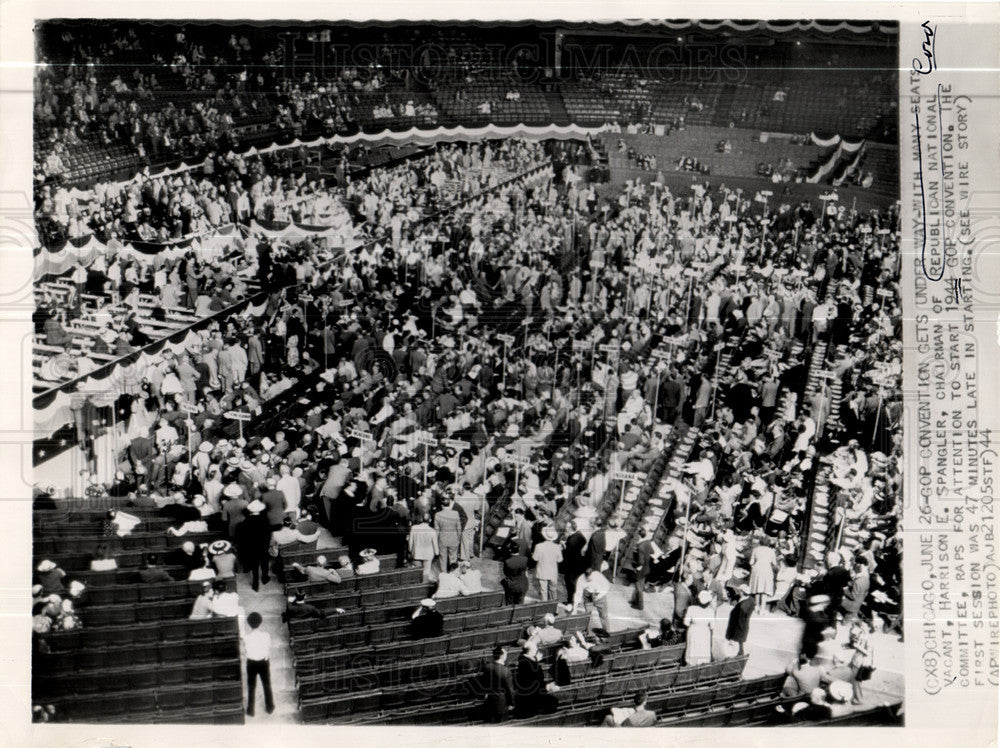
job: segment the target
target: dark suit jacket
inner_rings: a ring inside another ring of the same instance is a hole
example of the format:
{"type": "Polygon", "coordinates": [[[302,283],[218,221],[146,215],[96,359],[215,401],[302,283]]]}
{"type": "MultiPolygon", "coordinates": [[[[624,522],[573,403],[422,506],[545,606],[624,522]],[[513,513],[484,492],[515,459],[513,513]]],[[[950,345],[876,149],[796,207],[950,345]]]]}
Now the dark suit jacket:
{"type": "Polygon", "coordinates": [[[266,514],[269,524],[273,526],[282,524],[287,503],[286,497],[282,491],[275,489],[266,491],[261,497],[261,501],[267,506],[266,514]]]}
{"type": "Polygon", "coordinates": [[[509,667],[490,660],[483,665],[483,669],[477,680],[479,688],[483,695],[494,695],[501,696],[504,700],[505,705],[513,704],[514,692],[513,680],[509,667]]]}
{"type": "Polygon", "coordinates": [[[517,662],[514,686],[516,691],[515,708],[518,716],[531,716],[551,711],[554,698],[546,690],[546,684],[543,669],[537,661],[521,656],[517,662]]]}
{"type": "Polygon", "coordinates": [[[419,616],[411,621],[411,631],[414,639],[432,638],[442,635],[443,629],[443,617],[437,610],[427,610],[419,616]]]}
{"type": "Polygon", "coordinates": [[[598,529],[591,537],[587,547],[586,554],[587,568],[600,571],[605,553],[607,549],[606,535],[604,529],[598,529]]]}
{"type": "Polygon", "coordinates": [[[586,567],[586,563],[584,560],[584,552],[587,542],[583,534],[578,531],[567,538],[564,554],[564,574],[574,578],[580,575],[586,567]]]}

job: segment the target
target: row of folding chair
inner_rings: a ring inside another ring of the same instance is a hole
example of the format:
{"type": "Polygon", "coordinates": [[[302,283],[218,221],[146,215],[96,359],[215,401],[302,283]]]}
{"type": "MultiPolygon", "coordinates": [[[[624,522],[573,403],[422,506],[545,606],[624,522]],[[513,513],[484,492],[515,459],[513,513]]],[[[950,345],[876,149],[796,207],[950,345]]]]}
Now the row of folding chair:
{"type": "Polygon", "coordinates": [[[153,623],[161,621],[171,621],[187,618],[191,613],[193,602],[187,598],[164,600],[153,602],[131,604],[87,606],[80,609],[79,614],[85,627],[92,628],[115,626],[130,623],[153,623]]]}
{"type": "Polygon", "coordinates": [[[139,539],[129,537],[117,539],[94,538],[83,541],[75,540],[70,542],[75,550],[44,553],[36,546],[33,550],[34,562],[36,566],[44,559],[51,560],[68,572],[77,572],[87,570],[98,546],[103,544],[108,546],[119,568],[136,568],[141,566],[149,552],[159,552],[179,547],[185,542],[189,541],[196,544],[210,543],[220,537],[218,533],[191,533],[177,537],[165,534],[154,534],[143,536],[139,539]],[[125,541],[132,547],[125,547],[125,541]]]}
{"type": "Polygon", "coordinates": [[[474,648],[467,651],[453,653],[428,659],[388,663],[369,668],[345,667],[338,671],[298,678],[300,700],[305,700],[323,696],[344,693],[356,693],[376,689],[387,689],[410,684],[419,685],[445,678],[475,672],[491,651],[493,644],[488,647],[474,648]]]}
{"type": "Polygon", "coordinates": [[[348,610],[355,608],[369,608],[405,600],[417,600],[430,596],[436,587],[435,583],[419,581],[412,584],[393,586],[378,587],[362,591],[352,590],[342,590],[337,586],[326,586],[329,591],[307,596],[309,603],[321,609],[341,608],[348,610]]]}
{"type": "Polygon", "coordinates": [[[153,712],[142,712],[135,714],[116,715],[113,720],[116,723],[164,724],[207,725],[222,725],[245,724],[245,715],[243,703],[241,701],[210,708],[186,708],[181,711],[153,712]]]}
{"type": "MultiPolygon", "coordinates": [[[[690,697],[690,692],[701,687],[739,678],[746,660],[745,656],[721,662],[695,666],[670,665],[652,672],[636,673],[627,673],[622,677],[610,677],[602,682],[566,686],[555,693],[561,708],[577,704],[588,709],[592,706],[606,709],[627,698],[637,691],[644,690],[651,694],[651,704],[655,695],[666,692],[681,694],[682,699],[690,697]]],[[[670,705],[658,701],[657,712],[670,712],[670,705]]]]}
{"type": "MultiPolygon", "coordinates": [[[[371,626],[398,620],[408,620],[416,606],[415,601],[430,593],[429,585],[420,585],[414,588],[401,588],[403,595],[394,602],[380,605],[373,602],[373,607],[369,607],[363,600],[360,608],[340,614],[333,613],[322,619],[303,619],[291,621],[289,625],[290,636],[294,638],[327,631],[344,630],[361,626],[371,626]]],[[[444,615],[493,609],[503,605],[504,591],[491,591],[468,596],[438,600],[437,610],[444,615]]],[[[324,609],[333,608],[336,603],[313,599],[313,604],[324,609]]],[[[376,596],[381,598],[389,591],[375,590],[376,596]]],[[[362,597],[370,593],[361,593],[362,597]]]]}
{"type": "MultiPolygon", "coordinates": [[[[96,512],[87,514],[75,513],[69,517],[55,522],[39,517],[34,517],[33,532],[36,543],[41,539],[52,540],[63,538],[65,539],[102,537],[106,512],[96,512]]],[[[139,515],[140,523],[135,526],[128,537],[132,537],[152,532],[164,532],[177,521],[166,515],[144,516],[139,515]]],[[[131,514],[135,513],[125,509],[131,514]]]]}
{"type": "MultiPolygon", "coordinates": [[[[90,586],[87,592],[89,608],[100,605],[132,605],[142,602],[165,601],[182,599],[188,600],[201,594],[203,587],[203,580],[182,580],[174,582],[142,583],[137,577],[133,584],[121,584],[105,586],[90,586]]],[[[236,591],[236,577],[222,579],[226,583],[228,591],[236,591]]]]}
{"type": "MultiPolygon", "coordinates": [[[[316,582],[299,579],[287,579],[285,587],[287,593],[302,592],[316,594],[333,591],[364,590],[415,582],[422,580],[422,570],[413,568],[396,569],[396,555],[377,555],[380,565],[380,571],[374,574],[353,574],[345,579],[338,585],[323,581],[316,582]]],[[[336,557],[339,552],[327,549],[281,556],[286,573],[294,561],[306,566],[315,562],[317,556],[325,556],[328,560],[336,557]]]]}
{"type": "Polygon", "coordinates": [[[174,686],[130,692],[111,698],[101,695],[93,695],[63,698],[52,702],[60,721],[117,721],[121,715],[128,714],[134,717],[141,714],[148,714],[152,722],[154,716],[167,712],[184,712],[188,710],[232,706],[238,703],[242,705],[242,684],[238,682],[174,686]]]}
{"type": "MultiPolygon", "coordinates": [[[[515,656],[520,652],[520,646],[516,642],[523,629],[518,625],[511,625],[499,631],[460,635],[452,638],[448,654],[422,659],[401,659],[386,657],[376,660],[368,659],[342,660],[337,667],[310,675],[302,668],[298,669],[297,678],[301,698],[313,697],[324,693],[355,692],[377,688],[388,688],[415,682],[423,683],[467,671],[471,664],[475,669],[490,656],[495,645],[508,648],[508,655],[515,656]]],[[[561,644],[540,646],[544,662],[551,663],[561,644]]],[[[586,625],[587,620],[579,620],[566,627],[571,631],[586,625]]]]}
{"type": "Polygon", "coordinates": [[[138,667],[149,665],[164,665],[181,661],[206,660],[226,660],[239,655],[239,641],[235,634],[228,633],[213,637],[181,642],[154,642],[46,653],[34,654],[34,672],[40,675],[50,676],[99,671],[121,666],[122,663],[129,663],[138,667]]]}
{"type": "Polygon", "coordinates": [[[148,644],[161,641],[181,641],[227,635],[237,636],[238,630],[237,620],[233,618],[215,618],[203,620],[190,620],[168,621],[146,624],[133,624],[92,629],[82,629],[51,633],[44,638],[52,651],[59,651],[117,646],[127,646],[133,644],[148,644]]]}
{"type": "Polygon", "coordinates": [[[778,691],[772,691],[748,702],[733,703],[715,699],[707,710],[695,712],[689,709],[687,713],[680,716],[670,716],[658,721],[658,725],[682,727],[705,727],[748,726],[764,724],[778,724],[786,720],[788,712],[784,716],[776,710],[780,706],[788,709],[804,697],[780,697],[780,685],[778,691]]]}
{"type": "MultiPolygon", "coordinates": [[[[300,655],[321,649],[339,647],[346,648],[369,644],[373,645],[393,642],[408,638],[410,621],[391,622],[391,623],[318,633],[295,638],[291,642],[293,652],[300,655]]],[[[505,607],[496,610],[450,615],[444,618],[444,630],[449,633],[471,632],[488,627],[499,627],[510,623],[525,622],[539,618],[546,613],[555,613],[557,603],[553,601],[545,603],[530,603],[525,605],[505,607]]]]}
{"type": "MultiPolygon", "coordinates": [[[[133,586],[141,583],[138,566],[134,567],[95,571],[86,569],[72,571],[71,579],[85,583],[91,592],[96,588],[117,587],[122,589],[126,586],[133,586]]],[[[189,572],[187,568],[174,564],[167,564],[162,567],[177,581],[186,581],[189,572]]]]}
{"type": "MultiPolygon", "coordinates": [[[[183,661],[175,663],[166,658],[162,664],[142,665],[131,663],[126,667],[114,667],[115,662],[109,662],[107,667],[79,674],[37,675],[32,680],[32,691],[34,695],[48,695],[57,697],[100,692],[104,697],[119,691],[139,690],[151,688],[208,682],[237,681],[241,678],[240,662],[238,658],[187,661],[185,651],[181,650],[185,656],[183,661]]],[[[178,649],[177,645],[167,644],[159,646],[171,647],[178,649]]]]}

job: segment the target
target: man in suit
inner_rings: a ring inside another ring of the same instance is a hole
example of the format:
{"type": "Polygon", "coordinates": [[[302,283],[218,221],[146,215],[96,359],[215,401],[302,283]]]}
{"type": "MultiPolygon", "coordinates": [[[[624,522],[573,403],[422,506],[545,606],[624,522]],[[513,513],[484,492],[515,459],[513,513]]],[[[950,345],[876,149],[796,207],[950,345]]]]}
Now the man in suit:
{"type": "Polygon", "coordinates": [[[587,567],[586,571],[601,571],[607,548],[607,539],[605,529],[602,527],[595,531],[592,535],[587,545],[585,554],[587,567]]]}
{"type": "Polygon", "coordinates": [[[261,500],[264,504],[266,508],[266,515],[272,532],[282,528],[285,511],[287,507],[287,501],[283,492],[277,489],[277,478],[271,476],[266,479],[267,491],[261,496],[261,500]]]}
{"type": "Polygon", "coordinates": [[[580,532],[577,522],[573,520],[570,524],[571,533],[566,540],[563,556],[563,568],[564,580],[567,591],[567,604],[572,605],[575,597],[576,581],[586,568],[586,562],[584,558],[584,551],[587,544],[586,537],[580,532]]]}
{"type": "Polygon", "coordinates": [[[282,621],[287,623],[293,620],[306,619],[323,619],[326,617],[324,613],[313,605],[307,603],[304,594],[300,593],[296,594],[288,598],[288,604],[286,610],[282,615],[282,621]]]}
{"type": "Polygon", "coordinates": [[[448,502],[434,517],[434,526],[437,531],[438,537],[439,559],[441,570],[446,571],[458,563],[458,552],[460,544],[462,528],[461,517],[456,508],[453,496],[448,502]]]}
{"type": "Polygon", "coordinates": [[[506,664],[507,654],[503,647],[498,646],[493,649],[491,661],[484,663],[483,669],[477,678],[476,685],[484,696],[483,709],[483,719],[489,723],[497,723],[503,721],[514,705],[514,690],[513,679],[509,669],[506,664]]]}
{"type": "Polygon", "coordinates": [[[421,601],[420,606],[414,613],[411,620],[411,632],[414,639],[434,638],[443,634],[443,616],[436,609],[436,601],[428,597],[421,601]]]}
{"type": "Polygon", "coordinates": [[[657,719],[655,712],[647,709],[646,705],[648,697],[646,691],[639,691],[634,695],[633,702],[635,709],[634,713],[624,720],[622,727],[648,727],[656,725],[657,719]]]}
{"type": "Polygon", "coordinates": [[[255,500],[246,507],[246,517],[236,528],[236,543],[244,571],[250,571],[252,575],[252,589],[257,592],[261,582],[266,585],[269,581],[269,554],[271,531],[269,523],[265,514],[266,506],[260,500],[255,500]]]}
{"type": "Polygon", "coordinates": [[[657,547],[649,537],[646,528],[639,528],[637,532],[639,540],[634,552],[633,564],[634,574],[634,593],[631,605],[638,610],[644,610],[644,588],[655,556],[659,555],[657,547]]]}
{"type": "Polygon", "coordinates": [[[525,644],[518,660],[514,679],[515,695],[515,714],[519,717],[531,717],[540,714],[550,714],[556,710],[558,703],[550,691],[558,690],[558,686],[546,684],[543,668],[540,663],[541,655],[535,642],[529,640],[525,644]]]}

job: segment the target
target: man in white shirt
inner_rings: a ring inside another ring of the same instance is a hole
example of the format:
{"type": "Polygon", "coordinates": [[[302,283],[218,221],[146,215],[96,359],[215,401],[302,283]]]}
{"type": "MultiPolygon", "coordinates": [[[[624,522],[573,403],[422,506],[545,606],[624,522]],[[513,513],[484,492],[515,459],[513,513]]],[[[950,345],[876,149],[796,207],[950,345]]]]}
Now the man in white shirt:
{"type": "Polygon", "coordinates": [[[611,584],[601,571],[595,569],[588,574],[582,575],[578,580],[574,597],[574,611],[582,611],[585,602],[591,603],[598,613],[601,626],[605,631],[610,631],[609,624],[608,595],[611,584]]]}
{"type": "Polygon", "coordinates": [[[247,714],[252,717],[255,712],[256,680],[260,678],[263,688],[267,713],[271,714],[275,710],[271,686],[269,664],[269,658],[271,643],[270,635],[260,630],[262,622],[262,616],[257,612],[252,612],[247,617],[246,622],[248,630],[242,635],[246,657],[246,664],[248,688],[248,701],[247,714]]]}

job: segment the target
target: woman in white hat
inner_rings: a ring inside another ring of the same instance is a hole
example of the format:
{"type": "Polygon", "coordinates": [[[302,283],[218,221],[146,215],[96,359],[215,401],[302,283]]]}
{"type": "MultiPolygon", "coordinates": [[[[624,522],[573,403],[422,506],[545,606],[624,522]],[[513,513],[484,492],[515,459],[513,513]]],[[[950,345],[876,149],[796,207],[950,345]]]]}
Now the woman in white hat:
{"type": "Polygon", "coordinates": [[[362,550],[359,555],[363,561],[357,566],[355,570],[358,575],[366,575],[375,574],[380,571],[380,562],[377,556],[377,550],[370,548],[362,550]]]}
{"type": "Polygon", "coordinates": [[[704,664],[711,661],[712,637],[715,624],[715,618],[712,592],[703,589],[697,596],[697,605],[689,605],[684,618],[684,624],[687,628],[687,645],[685,655],[685,664],[690,665],[704,664]]]}
{"type": "Polygon", "coordinates": [[[42,586],[42,591],[46,594],[62,594],[65,590],[63,580],[66,576],[66,572],[57,566],[56,562],[46,559],[39,563],[36,570],[37,572],[38,584],[42,586]]]}

